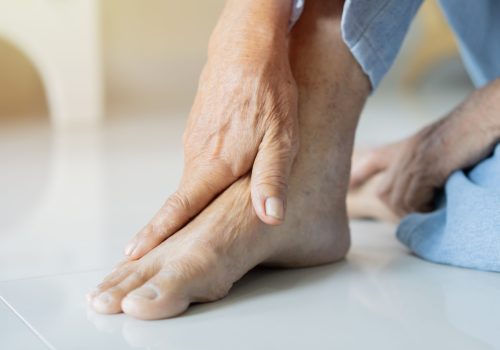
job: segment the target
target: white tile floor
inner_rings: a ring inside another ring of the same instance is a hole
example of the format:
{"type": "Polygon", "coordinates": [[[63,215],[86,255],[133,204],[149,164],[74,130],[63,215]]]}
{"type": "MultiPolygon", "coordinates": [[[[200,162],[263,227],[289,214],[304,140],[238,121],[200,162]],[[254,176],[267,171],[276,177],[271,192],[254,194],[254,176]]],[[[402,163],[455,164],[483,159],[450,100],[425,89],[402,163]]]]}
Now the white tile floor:
{"type": "Polygon", "coordinates": [[[3,349],[46,349],[47,343],[41,338],[39,333],[30,326],[21,316],[1,299],[0,300],[0,324],[2,330],[0,344],[3,349]]]}
{"type": "MultiPolygon", "coordinates": [[[[500,275],[478,272],[426,263],[409,254],[394,238],[392,226],[366,222],[353,223],[353,248],[346,262],[311,269],[280,271],[262,270],[253,272],[239,283],[224,301],[194,307],[185,315],[175,319],[150,322],[138,321],[123,315],[107,316],[97,315],[86,308],[84,296],[120,258],[124,243],[150,216],[174,188],[181,172],[180,142],[184,118],[172,115],[168,118],[157,114],[148,116],[113,118],[97,130],[78,130],[56,134],[37,122],[0,126],[0,335],[0,349],[115,349],[136,348],[159,349],[274,349],[278,348],[299,349],[357,349],[361,348],[402,349],[441,348],[448,349],[500,349],[500,275]]],[[[442,114],[457,98],[452,96],[439,103],[428,103],[428,109],[420,107],[419,101],[391,95],[371,101],[359,131],[359,142],[372,143],[392,139],[407,133],[436,115],[442,114]],[[373,133],[375,127],[384,134],[373,133]]]]}

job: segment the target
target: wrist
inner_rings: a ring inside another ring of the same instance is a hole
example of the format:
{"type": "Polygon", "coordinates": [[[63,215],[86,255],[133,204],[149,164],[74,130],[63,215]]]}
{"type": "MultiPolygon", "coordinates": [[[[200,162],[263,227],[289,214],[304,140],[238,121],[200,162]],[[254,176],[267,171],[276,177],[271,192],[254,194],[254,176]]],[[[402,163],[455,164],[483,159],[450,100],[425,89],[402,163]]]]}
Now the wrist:
{"type": "Polygon", "coordinates": [[[292,9],[292,0],[228,0],[221,16],[210,38],[208,51],[209,56],[216,52],[224,52],[225,55],[247,55],[258,51],[275,50],[285,49],[288,30],[288,25],[292,9]]]}

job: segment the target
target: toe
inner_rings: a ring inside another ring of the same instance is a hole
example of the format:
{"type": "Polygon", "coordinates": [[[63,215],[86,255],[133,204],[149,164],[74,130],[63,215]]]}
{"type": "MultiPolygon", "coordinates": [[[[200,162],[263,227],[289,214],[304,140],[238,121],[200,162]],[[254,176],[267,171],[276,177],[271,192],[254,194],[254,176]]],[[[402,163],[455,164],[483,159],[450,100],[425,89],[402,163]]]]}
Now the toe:
{"type": "Polygon", "coordinates": [[[96,312],[109,314],[121,312],[121,301],[128,293],[144,283],[149,278],[143,274],[136,271],[131,271],[117,283],[113,285],[108,284],[108,288],[103,288],[91,299],[91,304],[96,312]]]}
{"type": "Polygon", "coordinates": [[[137,318],[144,319],[158,319],[172,317],[177,315],[185,311],[189,305],[190,301],[189,297],[186,291],[186,283],[171,273],[165,271],[161,271],[143,285],[130,293],[123,299],[121,307],[125,313],[137,318]]]}
{"type": "Polygon", "coordinates": [[[129,271],[122,269],[114,269],[109,275],[105,277],[103,281],[92,291],[87,294],[87,298],[89,302],[90,302],[98,295],[104,291],[114,286],[123,280],[129,273],[129,271]]]}

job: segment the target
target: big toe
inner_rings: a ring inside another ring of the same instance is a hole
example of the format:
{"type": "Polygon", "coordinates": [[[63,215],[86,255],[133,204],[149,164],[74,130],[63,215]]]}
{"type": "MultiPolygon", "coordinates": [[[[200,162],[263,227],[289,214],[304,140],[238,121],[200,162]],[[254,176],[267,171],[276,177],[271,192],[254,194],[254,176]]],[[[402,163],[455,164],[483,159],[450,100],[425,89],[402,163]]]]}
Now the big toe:
{"type": "Polygon", "coordinates": [[[159,319],[172,317],[180,314],[188,308],[190,301],[190,297],[187,289],[188,281],[180,279],[167,271],[161,271],[141,286],[131,292],[122,300],[121,309],[127,314],[140,319],[159,319]]]}

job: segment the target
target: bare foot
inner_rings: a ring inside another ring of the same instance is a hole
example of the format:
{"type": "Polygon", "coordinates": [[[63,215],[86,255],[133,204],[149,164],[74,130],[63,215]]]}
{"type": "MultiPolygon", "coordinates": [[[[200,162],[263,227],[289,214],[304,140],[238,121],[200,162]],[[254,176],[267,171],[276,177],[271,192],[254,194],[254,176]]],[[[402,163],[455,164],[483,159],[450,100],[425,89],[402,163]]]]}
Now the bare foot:
{"type": "Polygon", "coordinates": [[[251,205],[249,176],[242,178],[217,198],[189,224],[140,259],[126,262],[114,270],[88,299],[95,311],[103,313],[123,312],[142,319],[152,319],[170,317],[181,313],[193,302],[205,302],[217,300],[226,295],[233,284],[252,268],[260,264],[291,267],[311,266],[336,261],[344,257],[350,245],[349,231],[345,203],[354,133],[360,111],[369,92],[369,82],[341,40],[340,23],[342,4],[329,1],[307,2],[303,16],[294,31],[291,47],[291,59],[300,94],[299,108],[301,147],[293,168],[289,185],[287,218],[280,227],[265,226],[257,217],[251,205]]]}

